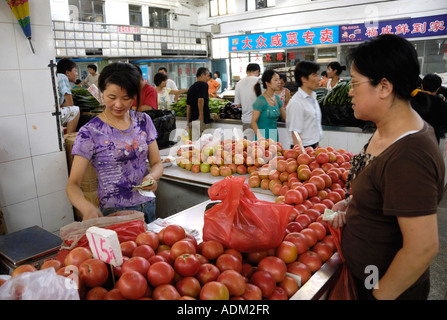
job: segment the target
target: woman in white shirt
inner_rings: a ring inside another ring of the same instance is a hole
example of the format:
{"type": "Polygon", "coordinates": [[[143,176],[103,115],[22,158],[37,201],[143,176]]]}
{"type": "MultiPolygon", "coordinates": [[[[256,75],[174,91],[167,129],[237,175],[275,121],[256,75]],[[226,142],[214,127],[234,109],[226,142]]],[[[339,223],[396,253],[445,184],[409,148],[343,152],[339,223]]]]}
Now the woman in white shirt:
{"type": "Polygon", "coordinates": [[[168,76],[165,74],[160,72],[154,75],[154,85],[155,83],[158,99],[158,109],[163,110],[170,110],[171,108],[172,101],[171,99],[171,95],[175,95],[185,93],[189,90],[185,89],[181,90],[172,90],[166,86],[167,84],[168,76]]]}
{"type": "Polygon", "coordinates": [[[345,69],[346,71],[346,66],[342,66],[339,62],[335,61],[329,64],[327,68],[327,76],[329,79],[327,83],[327,88],[329,91],[333,89],[340,81],[340,75],[345,69]]]}

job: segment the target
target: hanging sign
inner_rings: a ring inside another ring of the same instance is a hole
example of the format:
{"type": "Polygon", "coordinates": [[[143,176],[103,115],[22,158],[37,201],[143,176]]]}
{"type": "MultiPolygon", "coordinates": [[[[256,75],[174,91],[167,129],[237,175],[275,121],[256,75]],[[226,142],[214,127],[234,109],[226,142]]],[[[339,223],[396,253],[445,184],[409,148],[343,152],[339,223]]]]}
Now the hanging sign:
{"type": "Polygon", "coordinates": [[[268,33],[256,34],[250,34],[241,36],[229,37],[229,47],[231,52],[240,51],[263,50],[270,49],[289,48],[305,46],[311,45],[330,44],[338,43],[339,31],[338,26],[333,26],[329,27],[312,28],[297,30],[268,33]]]}
{"type": "Polygon", "coordinates": [[[436,16],[422,17],[409,19],[405,19],[386,21],[380,21],[368,23],[341,25],[339,28],[339,39],[340,43],[365,41],[382,34],[393,34],[401,36],[405,38],[414,38],[423,37],[442,36],[447,35],[447,15],[438,15],[436,16]]]}

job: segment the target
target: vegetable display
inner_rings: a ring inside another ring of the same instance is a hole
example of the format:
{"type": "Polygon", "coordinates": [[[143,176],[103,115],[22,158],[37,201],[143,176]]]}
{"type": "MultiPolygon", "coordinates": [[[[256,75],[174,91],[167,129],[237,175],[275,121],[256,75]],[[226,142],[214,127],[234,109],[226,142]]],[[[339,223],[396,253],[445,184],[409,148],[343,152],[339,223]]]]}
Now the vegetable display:
{"type": "Polygon", "coordinates": [[[100,104],[92,94],[85,88],[73,88],[75,89],[71,89],[74,105],[85,108],[94,109],[99,109],[103,107],[100,104]]]}
{"type": "MultiPolygon", "coordinates": [[[[209,101],[209,105],[210,113],[215,114],[220,114],[221,110],[221,108],[226,106],[229,102],[228,100],[224,100],[216,98],[210,98],[209,101]]],[[[186,108],[187,102],[186,104],[187,98],[185,97],[179,99],[176,103],[171,104],[172,111],[173,110],[174,110],[177,117],[186,117],[186,108]]]]}
{"type": "Polygon", "coordinates": [[[350,104],[351,102],[351,97],[349,97],[350,83],[350,81],[340,81],[331,91],[327,93],[323,100],[323,106],[325,106],[329,104],[334,105],[341,105],[350,104]]]}

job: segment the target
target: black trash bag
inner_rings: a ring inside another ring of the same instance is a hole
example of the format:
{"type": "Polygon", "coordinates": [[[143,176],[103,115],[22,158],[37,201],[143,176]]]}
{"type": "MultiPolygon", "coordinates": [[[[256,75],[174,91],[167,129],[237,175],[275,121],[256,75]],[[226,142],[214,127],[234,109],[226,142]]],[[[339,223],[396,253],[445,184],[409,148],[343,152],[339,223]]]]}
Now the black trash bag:
{"type": "Polygon", "coordinates": [[[148,110],[144,112],[150,116],[158,134],[157,143],[160,149],[169,147],[170,145],[169,137],[171,132],[176,129],[176,124],[175,111],[171,110],[148,110]]]}

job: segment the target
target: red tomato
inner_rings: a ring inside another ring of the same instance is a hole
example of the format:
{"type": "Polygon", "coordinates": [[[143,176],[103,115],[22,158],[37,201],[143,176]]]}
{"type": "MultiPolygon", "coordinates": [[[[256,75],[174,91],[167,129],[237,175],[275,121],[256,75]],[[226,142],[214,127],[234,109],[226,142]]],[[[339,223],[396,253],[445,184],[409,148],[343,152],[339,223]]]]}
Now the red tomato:
{"type": "Polygon", "coordinates": [[[209,260],[202,255],[203,254],[196,253],[196,256],[199,260],[201,264],[209,263],[209,260]]]}
{"type": "Polygon", "coordinates": [[[318,254],[318,255],[321,259],[323,263],[324,262],[330,259],[333,253],[332,249],[329,245],[322,242],[318,242],[311,250],[318,254]]]}
{"type": "Polygon", "coordinates": [[[79,273],[80,279],[85,285],[89,287],[93,287],[102,286],[107,280],[109,274],[107,265],[102,261],[98,259],[88,259],[81,263],[79,267],[79,273]]]}
{"type": "Polygon", "coordinates": [[[242,259],[240,260],[235,256],[231,254],[226,253],[222,253],[217,259],[216,261],[216,265],[219,269],[221,273],[222,272],[226,270],[234,270],[240,273],[242,270],[242,259]]]}
{"type": "Polygon", "coordinates": [[[40,269],[43,270],[41,269],[51,268],[51,267],[55,269],[55,271],[59,270],[63,265],[62,262],[56,259],[50,259],[52,260],[48,260],[43,263],[40,269]]]}
{"type": "Polygon", "coordinates": [[[94,287],[89,290],[87,294],[85,299],[88,300],[104,300],[105,297],[108,292],[108,290],[103,287],[99,286],[98,287],[94,287]]]}
{"type": "Polygon", "coordinates": [[[193,277],[185,277],[176,282],[175,286],[181,296],[188,296],[196,299],[199,298],[200,290],[201,292],[201,287],[200,283],[197,278],[193,277]]]}
{"type": "Polygon", "coordinates": [[[121,273],[124,273],[128,271],[136,271],[145,276],[147,275],[147,272],[150,266],[150,264],[148,260],[142,257],[137,256],[129,259],[122,264],[121,269],[121,273]]]}
{"type": "Polygon", "coordinates": [[[291,242],[287,241],[282,241],[278,247],[277,248],[276,252],[276,256],[282,260],[287,264],[292,262],[296,260],[298,255],[296,246],[291,242]]]}
{"type": "Polygon", "coordinates": [[[174,261],[171,256],[170,251],[171,250],[164,250],[157,253],[157,254],[163,257],[164,259],[165,257],[166,262],[170,264],[171,265],[173,265],[174,261]]]}
{"type": "Polygon", "coordinates": [[[287,224],[286,230],[290,233],[295,232],[299,232],[304,229],[303,228],[302,226],[299,222],[295,221],[292,221],[287,224]]]}
{"type": "Polygon", "coordinates": [[[138,299],[142,297],[146,293],[147,287],[147,282],[143,275],[136,271],[129,271],[122,274],[117,283],[118,288],[123,296],[128,299],[138,299]]]}
{"type": "Polygon", "coordinates": [[[241,252],[240,252],[237,250],[230,248],[229,248],[225,250],[224,253],[233,255],[234,256],[240,260],[242,263],[243,258],[241,252]]]}
{"type": "Polygon", "coordinates": [[[157,262],[164,261],[164,262],[168,262],[168,260],[162,256],[157,254],[154,256],[153,256],[150,258],[148,260],[151,265],[157,262]]]}
{"type": "Polygon", "coordinates": [[[319,257],[317,253],[314,252],[310,250],[306,252],[299,256],[298,261],[303,263],[307,265],[310,271],[313,273],[317,271],[321,268],[322,264],[321,258],[319,257]]]}
{"type": "Polygon", "coordinates": [[[174,268],[176,272],[185,277],[192,276],[194,276],[199,270],[201,265],[199,259],[194,255],[196,254],[182,254],[178,256],[177,256],[174,262],[174,268]]]}
{"type": "Polygon", "coordinates": [[[238,272],[237,271],[228,269],[222,272],[217,279],[217,281],[223,283],[227,288],[231,296],[240,296],[245,292],[246,286],[246,282],[243,276],[238,272]]]}
{"type": "Polygon", "coordinates": [[[173,268],[169,263],[165,262],[157,262],[149,267],[147,274],[147,278],[150,284],[154,287],[164,284],[168,283],[174,279],[175,272],[173,268]]]}
{"type": "Polygon", "coordinates": [[[255,269],[251,264],[247,263],[243,263],[242,265],[242,269],[241,274],[242,275],[248,279],[249,278],[250,278],[253,273],[254,273],[255,269]]]}
{"type": "Polygon", "coordinates": [[[246,300],[262,300],[262,293],[261,289],[257,286],[251,283],[247,283],[246,286],[246,288],[244,294],[241,296],[246,300]]]}
{"type": "Polygon", "coordinates": [[[184,228],[178,225],[170,225],[164,228],[163,239],[163,243],[168,245],[171,246],[176,242],[181,240],[185,238],[186,234],[184,228]]]}
{"type": "Polygon", "coordinates": [[[190,241],[194,245],[196,252],[198,249],[198,244],[196,238],[192,235],[188,233],[186,233],[185,238],[185,240],[190,241]]]}
{"type": "Polygon", "coordinates": [[[318,240],[316,232],[312,229],[310,228],[306,228],[301,231],[302,235],[303,233],[307,238],[309,247],[311,247],[316,244],[318,240]]]}
{"type": "Polygon", "coordinates": [[[224,248],[222,244],[219,242],[214,240],[210,240],[208,241],[204,241],[202,246],[201,247],[201,254],[210,260],[214,260],[215,259],[224,252],[224,248]]]}
{"type": "Polygon", "coordinates": [[[300,277],[301,279],[301,283],[298,283],[299,287],[303,286],[311,277],[312,273],[307,265],[299,261],[295,261],[287,266],[288,273],[291,273],[296,275],[300,277]]]}
{"type": "Polygon", "coordinates": [[[173,285],[169,284],[164,284],[157,286],[154,290],[152,295],[153,299],[158,300],[176,300],[180,299],[180,295],[176,288],[173,285]]]}
{"type": "Polygon", "coordinates": [[[269,272],[257,270],[253,274],[250,279],[250,283],[251,283],[257,286],[261,289],[262,295],[263,297],[267,297],[271,295],[275,289],[276,285],[275,281],[273,277],[269,272]]]}
{"type": "Polygon", "coordinates": [[[135,248],[137,247],[137,243],[134,241],[127,241],[120,243],[121,251],[123,256],[132,257],[132,254],[135,248]]]}
{"type": "Polygon", "coordinates": [[[309,216],[303,213],[304,214],[299,214],[295,219],[296,222],[300,223],[300,224],[303,228],[307,228],[312,222],[309,216]]]}
{"type": "Polygon", "coordinates": [[[208,263],[204,264],[201,264],[200,268],[198,272],[195,276],[199,281],[202,286],[208,282],[212,281],[216,281],[221,272],[219,270],[215,265],[208,263]]]}
{"type": "Polygon", "coordinates": [[[20,274],[27,272],[34,272],[38,270],[33,266],[29,264],[23,264],[25,265],[21,265],[14,269],[14,270],[11,275],[13,277],[14,277],[20,274]]]}
{"type": "Polygon", "coordinates": [[[159,237],[156,233],[151,231],[147,231],[138,235],[135,241],[138,246],[143,245],[148,245],[154,250],[158,249],[159,243],[159,237]]]}
{"type": "Polygon", "coordinates": [[[92,252],[88,248],[82,247],[76,247],[69,252],[65,258],[64,262],[65,266],[72,265],[74,265],[78,267],[83,261],[93,258],[92,252]]]}
{"type": "Polygon", "coordinates": [[[210,281],[205,284],[202,288],[200,294],[200,300],[229,300],[229,291],[227,287],[222,283],[217,281],[210,281]]]}
{"type": "Polygon", "coordinates": [[[171,258],[174,260],[180,255],[190,253],[190,254],[194,254],[196,253],[196,249],[193,243],[189,240],[184,239],[176,242],[171,246],[170,251],[171,258]]]}
{"type": "Polygon", "coordinates": [[[245,253],[245,256],[248,263],[255,265],[257,265],[262,259],[263,258],[267,256],[267,251],[259,251],[261,252],[257,252],[245,253]]]}
{"type": "MultiPolygon", "coordinates": [[[[308,209],[303,213],[306,215],[310,218],[311,222],[315,222],[320,215],[321,215],[320,212],[315,209],[308,209]]],[[[314,206],[317,204],[312,205],[314,206]]]]}
{"type": "Polygon", "coordinates": [[[148,245],[141,245],[134,249],[134,250],[132,254],[132,257],[138,257],[136,256],[142,257],[146,259],[148,259],[153,256],[155,255],[155,253],[153,249],[148,245]]]}
{"type": "Polygon", "coordinates": [[[326,229],[324,225],[322,223],[318,222],[312,222],[309,226],[308,228],[313,229],[315,232],[317,236],[318,241],[322,240],[326,235],[326,229]]]}
{"type": "Polygon", "coordinates": [[[322,242],[330,246],[334,253],[336,250],[337,252],[337,248],[334,240],[332,235],[328,235],[320,242],[322,242]]]}
{"type": "Polygon", "coordinates": [[[266,298],[269,300],[288,300],[288,296],[286,292],[283,288],[276,286],[273,293],[268,297],[266,298]]]}
{"type": "Polygon", "coordinates": [[[105,295],[104,300],[126,300],[126,299],[122,294],[118,288],[115,288],[111,290],[105,295]]]}
{"type": "Polygon", "coordinates": [[[284,278],[286,274],[287,270],[287,267],[285,262],[281,259],[277,257],[273,256],[269,256],[264,258],[258,263],[257,270],[261,270],[269,272],[273,277],[276,283],[277,282],[281,282],[284,278]]]}
{"type": "Polygon", "coordinates": [[[307,251],[309,248],[307,237],[303,234],[299,232],[294,232],[287,234],[284,239],[284,241],[288,241],[294,243],[297,249],[297,253],[298,255],[303,253],[307,251]]]}
{"type": "Polygon", "coordinates": [[[291,297],[298,291],[299,287],[297,282],[292,276],[288,275],[286,275],[283,280],[279,283],[279,286],[283,289],[284,289],[289,299],[291,297]]]}

